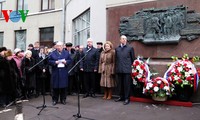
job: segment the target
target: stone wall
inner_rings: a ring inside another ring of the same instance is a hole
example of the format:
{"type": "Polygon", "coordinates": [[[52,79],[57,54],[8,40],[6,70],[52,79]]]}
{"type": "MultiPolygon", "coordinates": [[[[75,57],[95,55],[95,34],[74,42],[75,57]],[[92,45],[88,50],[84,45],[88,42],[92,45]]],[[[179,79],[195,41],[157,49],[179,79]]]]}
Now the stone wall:
{"type": "MultiPolygon", "coordinates": [[[[188,41],[185,39],[181,39],[179,43],[178,44],[166,45],[146,45],[141,42],[137,41],[131,41],[130,44],[134,47],[136,56],[140,55],[146,58],[150,57],[152,59],[150,63],[151,67],[157,71],[159,72],[159,76],[163,76],[164,73],[167,69],[167,64],[168,64],[172,61],[171,58],[172,55],[176,56],[180,58],[182,57],[184,53],[190,54],[189,55],[189,57],[198,56],[200,56],[200,38],[199,38],[192,41],[188,41]]],[[[183,5],[188,7],[188,10],[193,10],[197,13],[200,13],[200,9],[199,4],[200,0],[159,0],[157,1],[156,1],[141,3],[129,5],[107,8],[107,40],[110,40],[114,45],[116,48],[119,44],[119,39],[120,35],[119,34],[119,30],[120,18],[123,17],[128,17],[133,15],[138,11],[142,9],[155,8],[165,8],[170,6],[174,6],[183,5]]]]}

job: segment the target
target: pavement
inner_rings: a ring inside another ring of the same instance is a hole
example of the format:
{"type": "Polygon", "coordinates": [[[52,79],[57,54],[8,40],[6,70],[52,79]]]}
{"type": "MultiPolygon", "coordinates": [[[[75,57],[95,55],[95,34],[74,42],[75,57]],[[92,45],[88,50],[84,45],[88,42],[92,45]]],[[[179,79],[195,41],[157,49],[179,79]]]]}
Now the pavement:
{"type": "MultiPolygon", "coordinates": [[[[111,100],[103,100],[101,95],[99,95],[95,98],[88,97],[83,99],[81,94],[80,97],[80,111],[78,113],[77,100],[77,96],[67,96],[67,104],[63,105],[59,103],[53,107],[52,105],[51,96],[47,95],[45,97],[46,102],[45,104],[47,107],[43,109],[39,116],[40,109],[35,108],[43,105],[43,97],[39,96],[38,98],[33,98],[26,102],[23,102],[23,115],[24,120],[77,120],[75,119],[82,120],[200,120],[200,104],[194,104],[193,107],[172,106],[161,104],[156,104],[137,102],[131,102],[127,105],[123,105],[123,102],[114,102],[114,98],[111,100]],[[81,118],[73,117],[77,115],[80,112],[81,118]],[[53,108],[57,106],[59,108],[53,108]]],[[[0,109],[0,120],[13,120],[16,112],[16,108],[14,104],[6,109],[0,109]]]]}

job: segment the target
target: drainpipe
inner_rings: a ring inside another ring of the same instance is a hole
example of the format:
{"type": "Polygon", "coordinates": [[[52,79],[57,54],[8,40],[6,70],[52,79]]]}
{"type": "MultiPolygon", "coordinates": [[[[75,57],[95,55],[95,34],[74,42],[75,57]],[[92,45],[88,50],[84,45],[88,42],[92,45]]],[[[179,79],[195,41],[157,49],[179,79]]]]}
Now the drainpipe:
{"type": "Polygon", "coordinates": [[[65,34],[66,20],[66,0],[63,0],[63,6],[62,15],[63,19],[62,24],[63,22],[62,27],[62,40],[64,45],[65,43],[65,34]]]}

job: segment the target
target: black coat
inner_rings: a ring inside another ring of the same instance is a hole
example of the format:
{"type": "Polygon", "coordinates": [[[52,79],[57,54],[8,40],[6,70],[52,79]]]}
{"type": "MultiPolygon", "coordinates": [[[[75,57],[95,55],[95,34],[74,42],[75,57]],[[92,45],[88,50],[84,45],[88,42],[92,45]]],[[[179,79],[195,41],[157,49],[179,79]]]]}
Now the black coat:
{"type": "Polygon", "coordinates": [[[30,88],[34,87],[33,88],[37,87],[36,86],[36,84],[35,71],[36,73],[35,69],[36,68],[34,68],[30,70],[30,68],[34,66],[35,65],[35,61],[34,58],[31,57],[30,59],[26,58],[25,57],[22,61],[21,67],[22,71],[23,78],[24,76],[25,83],[25,87],[30,88]]]}
{"type": "Polygon", "coordinates": [[[49,76],[49,70],[48,57],[49,56],[45,55],[44,58],[41,56],[39,56],[39,59],[38,59],[40,63],[38,66],[39,70],[38,68],[38,71],[40,78],[47,77],[48,74],[49,76]],[[43,69],[45,69],[45,72],[43,72],[43,69]]]}
{"type": "Polygon", "coordinates": [[[88,51],[88,47],[84,48],[84,49],[81,55],[81,58],[85,56],[85,57],[80,63],[80,68],[83,68],[83,71],[86,72],[94,72],[94,70],[98,70],[98,62],[99,58],[97,49],[93,47],[92,46],[91,50],[88,51]]]}
{"type": "Polygon", "coordinates": [[[115,57],[116,63],[115,61],[116,65],[116,73],[131,73],[132,71],[132,70],[131,66],[135,58],[135,55],[133,47],[129,46],[130,45],[126,45],[122,47],[120,46],[122,45],[118,46],[115,50],[116,50],[116,55],[115,53],[116,59],[115,57]]]}
{"type": "Polygon", "coordinates": [[[0,56],[0,96],[2,94],[6,94],[11,90],[9,90],[11,86],[10,85],[11,81],[10,74],[11,76],[10,72],[10,68],[8,60],[0,56]]]}
{"type": "MultiPolygon", "coordinates": [[[[70,54],[71,60],[72,58],[71,65],[70,63],[67,67],[69,72],[69,70],[76,64],[76,61],[75,56],[76,58],[76,53],[74,49],[71,49],[70,54]]],[[[69,76],[71,76],[75,74],[75,67],[74,69],[70,71],[69,76]]]]}
{"type": "Polygon", "coordinates": [[[12,98],[19,97],[21,96],[22,92],[22,85],[21,76],[18,68],[17,67],[16,63],[14,59],[10,59],[12,60],[8,60],[10,68],[10,76],[11,80],[10,89],[11,87],[10,91],[11,89],[12,98]]]}

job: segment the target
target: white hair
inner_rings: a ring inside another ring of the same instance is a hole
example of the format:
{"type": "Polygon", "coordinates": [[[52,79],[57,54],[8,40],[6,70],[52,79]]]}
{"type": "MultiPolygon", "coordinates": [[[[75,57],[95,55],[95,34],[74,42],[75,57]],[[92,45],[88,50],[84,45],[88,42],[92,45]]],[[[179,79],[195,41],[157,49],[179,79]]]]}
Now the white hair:
{"type": "Polygon", "coordinates": [[[127,37],[125,35],[121,35],[121,39],[122,38],[127,40],[127,37]]]}
{"type": "Polygon", "coordinates": [[[28,54],[32,55],[32,52],[30,50],[26,50],[24,53],[25,56],[28,54]]]}
{"type": "Polygon", "coordinates": [[[87,41],[88,43],[88,41],[92,41],[93,42],[92,38],[88,38],[87,41]]]}
{"type": "Polygon", "coordinates": [[[55,44],[58,45],[63,45],[63,42],[59,41],[55,44]]]}

